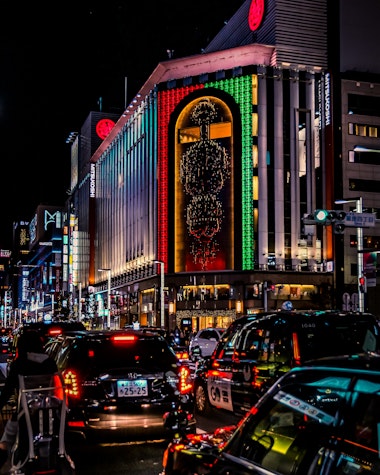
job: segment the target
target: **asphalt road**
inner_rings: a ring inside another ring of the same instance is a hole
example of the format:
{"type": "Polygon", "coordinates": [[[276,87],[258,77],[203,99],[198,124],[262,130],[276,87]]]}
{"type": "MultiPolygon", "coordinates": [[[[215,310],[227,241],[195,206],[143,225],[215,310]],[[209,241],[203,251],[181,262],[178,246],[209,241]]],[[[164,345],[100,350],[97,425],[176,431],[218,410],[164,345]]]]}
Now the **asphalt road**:
{"type": "MultiPolygon", "coordinates": [[[[94,442],[88,442],[75,439],[69,441],[66,447],[67,452],[73,460],[75,464],[75,475],[108,475],[110,472],[113,475],[160,475],[162,468],[161,462],[164,449],[167,445],[167,441],[161,440],[143,441],[105,440],[94,442]]],[[[232,424],[237,422],[238,418],[232,414],[216,411],[211,418],[197,417],[198,431],[211,431],[220,426],[232,424]]],[[[0,471],[1,475],[9,474],[9,462],[0,471]]],[[[1,432],[3,428],[3,419],[0,420],[1,432]]]]}
{"type": "MultiPolygon", "coordinates": [[[[76,471],[75,475],[108,475],[110,472],[113,475],[123,475],[127,474],[136,475],[160,475],[162,468],[161,462],[164,449],[167,445],[167,441],[160,441],[125,442],[121,441],[103,441],[96,443],[84,443],[72,444],[68,446],[68,452],[72,457],[76,466],[76,471]]],[[[197,417],[197,421],[198,431],[213,431],[218,427],[233,424],[238,422],[239,418],[230,413],[215,410],[211,417],[197,417]]]]}

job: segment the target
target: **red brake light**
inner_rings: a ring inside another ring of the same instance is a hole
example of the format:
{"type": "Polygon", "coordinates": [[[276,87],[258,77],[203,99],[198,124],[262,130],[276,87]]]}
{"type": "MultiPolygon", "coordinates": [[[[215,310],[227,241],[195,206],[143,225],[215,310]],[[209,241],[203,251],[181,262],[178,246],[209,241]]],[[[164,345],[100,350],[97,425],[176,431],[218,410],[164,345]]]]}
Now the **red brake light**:
{"type": "Polygon", "coordinates": [[[221,367],[220,366],[220,365],[218,361],[217,360],[213,360],[212,363],[212,367],[215,368],[221,367]]]}
{"type": "Polygon", "coordinates": [[[190,369],[186,366],[182,366],[179,370],[179,389],[181,394],[187,394],[191,392],[193,388],[193,383],[191,377],[190,369]]]}
{"type": "Polygon", "coordinates": [[[136,341],[138,337],[135,335],[115,335],[111,337],[111,340],[115,343],[120,344],[132,342],[136,341]]]}
{"type": "Polygon", "coordinates": [[[53,384],[55,389],[54,392],[55,397],[56,397],[59,399],[63,400],[65,395],[64,393],[63,382],[60,377],[56,374],[55,374],[53,378],[53,384]]]}
{"type": "Polygon", "coordinates": [[[62,334],[62,329],[57,327],[53,327],[48,330],[48,335],[51,336],[56,336],[62,334]]]}
{"type": "Polygon", "coordinates": [[[63,375],[65,387],[66,394],[70,397],[75,398],[79,398],[80,396],[80,392],[79,381],[78,376],[76,372],[72,370],[65,370],[64,372],[63,370],[63,375]]]}
{"type": "Polygon", "coordinates": [[[258,381],[258,376],[260,372],[259,368],[258,368],[255,366],[252,367],[252,372],[253,378],[251,383],[253,387],[259,388],[262,386],[262,382],[258,381]]]}
{"type": "Polygon", "coordinates": [[[240,361],[240,356],[238,351],[236,350],[234,350],[232,357],[232,361],[239,363],[240,361]]]}
{"type": "Polygon", "coordinates": [[[207,377],[217,377],[220,379],[231,380],[232,378],[232,372],[228,372],[220,370],[214,369],[212,370],[208,370],[207,377]]]}
{"type": "Polygon", "coordinates": [[[176,351],[176,354],[177,358],[182,359],[189,359],[189,353],[185,350],[181,351],[176,351]]]}
{"type": "Polygon", "coordinates": [[[67,423],[69,427],[84,428],[85,426],[85,424],[83,420],[73,421],[69,420],[67,423]]]}

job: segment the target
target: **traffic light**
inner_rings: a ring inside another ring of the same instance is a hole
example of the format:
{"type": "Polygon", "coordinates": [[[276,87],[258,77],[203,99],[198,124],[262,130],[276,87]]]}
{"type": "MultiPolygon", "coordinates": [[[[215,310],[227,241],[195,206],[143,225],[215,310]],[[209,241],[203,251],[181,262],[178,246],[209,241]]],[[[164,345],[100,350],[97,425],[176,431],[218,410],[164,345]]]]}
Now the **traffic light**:
{"type": "Polygon", "coordinates": [[[333,210],[317,209],[314,213],[314,217],[317,224],[328,225],[334,224],[335,222],[340,221],[344,221],[346,214],[345,212],[337,210],[333,210]]]}
{"type": "Polygon", "coordinates": [[[362,276],[359,277],[359,289],[361,293],[365,293],[367,290],[367,286],[366,277],[362,275],[362,276]]]}
{"type": "Polygon", "coordinates": [[[316,222],[316,224],[321,224],[326,225],[331,224],[331,211],[323,209],[318,209],[314,211],[314,218],[316,222]]]}
{"type": "Polygon", "coordinates": [[[335,219],[333,223],[334,229],[334,233],[337,234],[343,234],[346,226],[345,225],[346,212],[342,211],[335,211],[336,215],[335,219]]]}
{"type": "Polygon", "coordinates": [[[346,212],[338,210],[333,210],[317,209],[311,214],[305,214],[302,219],[304,225],[322,225],[326,226],[329,225],[333,225],[334,233],[336,234],[340,234],[344,233],[345,228],[345,224],[346,212]]]}
{"type": "Polygon", "coordinates": [[[316,209],[313,213],[309,214],[305,214],[303,218],[302,218],[304,226],[305,225],[328,225],[332,224],[333,219],[335,219],[335,211],[322,209],[316,209]]]}

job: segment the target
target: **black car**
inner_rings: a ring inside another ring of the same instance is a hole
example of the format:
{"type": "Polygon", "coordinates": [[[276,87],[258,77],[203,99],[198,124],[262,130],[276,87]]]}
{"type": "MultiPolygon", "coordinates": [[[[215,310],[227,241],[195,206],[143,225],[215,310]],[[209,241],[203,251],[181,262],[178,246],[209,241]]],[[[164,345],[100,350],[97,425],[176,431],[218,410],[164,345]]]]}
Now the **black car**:
{"type": "Polygon", "coordinates": [[[292,369],[279,378],[251,409],[249,413],[234,427],[221,428],[210,434],[188,434],[173,440],[164,452],[162,475],[193,475],[197,474],[232,475],[379,475],[380,467],[380,356],[375,354],[359,354],[361,355],[335,357],[317,360],[292,369]]]}
{"type": "Polygon", "coordinates": [[[217,408],[241,414],[247,412],[268,387],[279,377],[293,367],[298,366],[308,360],[329,356],[379,350],[379,321],[374,315],[367,313],[344,312],[326,311],[281,311],[251,316],[243,316],[232,323],[222,336],[210,357],[199,361],[195,372],[194,387],[196,411],[200,414],[205,414],[212,409],[217,408]]]}
{"type": "Polygon", "coordinates": [[[56,337],[67,331],[80,330],[86,330],[86,328],[82,322],[75,320],[59,320],[55,321],[42,321],[25,323],[19,326],[13,333],[13,337],[10,351],[11,357],[15,356],[17,349],[17,344],[19,336],[25,332],[31,331],[36,332],[40,335],[42,341],[45,344],[51,339],[56,337]]]}
{"type": "Polygon", "coordinates": [[[47,351],[55,360],[59,369],[63,374],[67,391],[69,412],[67,420],[69,431],[79,434],[85,438],[96,435],[104,437],[121,435],[128,438],[143,439],[154,437],[169,438],[178,427],[178,415],[189,431],[195,430],[192,378],[188,367],[181,364],[166,340],[155,331],[131,330],[98,330],[82,332],[68,332],[53,340],[46,347],[47,351]]]}

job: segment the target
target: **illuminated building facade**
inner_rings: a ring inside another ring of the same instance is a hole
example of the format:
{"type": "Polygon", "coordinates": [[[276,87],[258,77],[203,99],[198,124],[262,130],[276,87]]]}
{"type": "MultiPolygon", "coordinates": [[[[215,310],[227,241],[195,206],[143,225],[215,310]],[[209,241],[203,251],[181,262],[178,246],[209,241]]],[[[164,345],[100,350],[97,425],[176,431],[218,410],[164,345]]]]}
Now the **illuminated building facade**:
{"type": "Polygon", "coordinates": [[[79,231],[78,241],[86,252],[71,257],[77,264],[78,283],[86,294],[85,313],[104,317],[108,283],[102,270],[111,269],[111,312],[115,326],[137,320],[142,324],[159,325],[160,302],[164,302],[166,325],[185,320],[193,327],[225,326],[239,314],[280,307],[283,302],[290,300],[295,308],[330,307],[336,305],[334,294],[336,239],[330,226],[307,226],[301,218],[317,209],[334,209],[336,193],[344,192],[344,185],[337,189],[341,174],[337,167],[333,110],[341,83],[339,74],[329,68],[327,43],[328,7],[326,0],[289,2],[282,0],[265,1],[265,14],[253,8],[264,4],[247,0],[202,54],[160,63],[89,160],[86,171],[72,189],[73,219],[79,231]],[[160,285],[161,262],[164,269],[164,290],[160,285]]]}
{"type": "MultiPolygon", "coordinates": [[[[308,68],[303,71],[272,66],[274,48],[260,45],[238,47],[226,60],[224,51],[199,56],[195,75],[171,79],[173,68],[189,72],[188,63],[194,63],[194,57],[161,64],[150,78],[155,85],[146,84],[147,91],[129,108],[91,160],[95,167],[96,238],[95,269],[110,268],[112,273],[112,289],[121,293],[129,306],[126,322],[134,315],[144,324],[157,324],[158,269],[155,261],[165,262],[165,300],[168,317],[191,318],[193,326],[215,324],[223,326],[237,316],[237,306],[243,311],[257,311],[269,304],[264,295],[269,294],[270,309],[288,299],[293,300],[295,306],[311,306],[329,302],[332,277],[322,227],[319,235],[306,235],[301,217],[323,201],[324,163],[322,122],[325,114],[323,96],[325,77],[320,68],[308,68]],[[210,55],[215,62],[215,70],[210,70],[210,55]],[[268,289],[268,281],[277,284],[268,289]]],[[[106,282],[100,272],[93,293],[106,295],[106,282]]]]}

